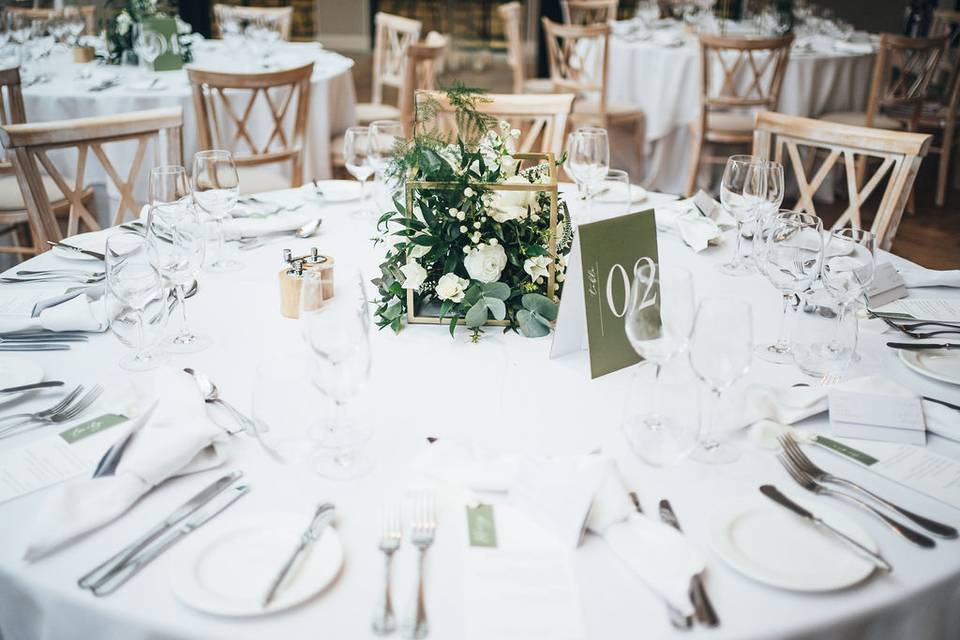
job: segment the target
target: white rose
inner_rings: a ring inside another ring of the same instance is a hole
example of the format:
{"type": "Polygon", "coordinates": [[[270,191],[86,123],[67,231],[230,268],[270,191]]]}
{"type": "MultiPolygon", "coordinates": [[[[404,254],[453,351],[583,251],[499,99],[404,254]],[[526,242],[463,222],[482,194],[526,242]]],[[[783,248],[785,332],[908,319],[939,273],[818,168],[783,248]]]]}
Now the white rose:
{"type": "Polygon", "coordinates": [[[468,280],[459,277],[451,271],[440,278],[435,288],[436,294],[440,300],[449,300],[453,302],[458,303],[462,301],[464,297],[466,288],[469,284],[468,280]]]}
{"type": "MultiPolygon", "coordinates": [[[[526,217],[528,207],[535,199],[535,193],[531,191],[518,191],[495,190],[490,215],[498,222],[503,223],[507,221],[526,217]]],[[[524,177],[515,175],[506,179],[503,184],[530,184],[524,177]]]]}
{"type": "Polygon", "coordinates": [[[498,281],[502,271],[507,263],[507,257],[502,245],[482,245],[473,249],[464,257],[464,265],[471,278],[483,283],[489,283],[498,281]]]}
{"type": "Polygon", "coordinates": [[[408,258],[407,263],[399,269],[405,277],[403,288],[416,290],[420,288],[427,276],[427,272],[415,259],[408,258]]]}
{"type": "Polygon", "coordinates": [[[412,245],[408,253],[408,258],[418,259],[423,257],[430,251],[430,247],[421,245],[412,245]]]}
{"type": "Polygon", "coordinates": [[[524,269],[535,283],[539,278],[548,276],[548,267],[552,261],[550,257],[546,256],[537,256],[536,257],[525,259],[523,267],[524,269]]]}

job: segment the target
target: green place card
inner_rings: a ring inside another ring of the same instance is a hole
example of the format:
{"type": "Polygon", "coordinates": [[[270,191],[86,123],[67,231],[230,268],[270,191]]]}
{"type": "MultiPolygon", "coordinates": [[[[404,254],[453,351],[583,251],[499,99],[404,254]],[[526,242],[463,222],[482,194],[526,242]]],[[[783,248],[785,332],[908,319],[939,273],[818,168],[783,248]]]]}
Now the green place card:
{"type": "Polygon", "coordinates": [[[643,258],[658,262],[658,252],[655,217],[652,209],[578,226],[591,376],[595,378],[632,365],[641,360],[629,343],[624,330],[624,322],[635,265],[643,258]]]}
{"type": "Polygon", "coordinates": [[[159,17],[144,18],[141,22],[144,29],[160,34],[166,42],[164,53],[157,58],[153,64],[154,71],[167,71],[183,69],[183,59],[181,54],[176,22],[174,18],[165,16],[157,16],[159,17]]]}
{"type": "Polygon", "coordinates": [[[60,437],[68,444],[72,444],[116,425],[127,420],[126,416],[115,414],[106,414],[70,428],[60,433],[60,437]]]}
{"type": "Polygon", "coordinates": [[[484,504],[480,504],[475,507],[466,507],[467,514],[469,541],[470,546],[479,547],[497,547],[496,532],[493,509],[492,505],[484,504]]]}
{"type": "Polygon", "coordinates": [[[817,443],[859,463],[869,467],[878,462],[877,459],[863,452],[831,439],[821,436],[816,436],[817,443]]]}

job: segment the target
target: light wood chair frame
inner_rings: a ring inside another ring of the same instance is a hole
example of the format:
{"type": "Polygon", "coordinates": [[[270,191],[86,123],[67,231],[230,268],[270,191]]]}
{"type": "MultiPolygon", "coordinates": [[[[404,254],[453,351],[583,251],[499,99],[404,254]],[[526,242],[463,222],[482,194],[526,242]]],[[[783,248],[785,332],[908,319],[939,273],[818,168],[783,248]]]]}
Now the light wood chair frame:
{"type": "Polygon", "coordinates": [[[934,18],[930,31],[931,36],[948,35],[948,41],[940,61],[940,71],[939,76],[943,78],[943,92],[938,100],[925,102],[917,126],[918,130],[942,132],[940,146],[931,146],[929,152],[938,154],[938,175],[935,202],[940,208],[945,204],[950,165],[953,161],[956,188],[960,188],[960,147],[955,148],[957,141],[957,113],[960,108],[960,49],[957,45],[960,40],[960,11],[937,9],[934,13],[934,18]]]}
{"type": "Polygon", "coordinates": [[[0,143],[12,155],[17,178],[26,206],[35,247],[39,252],[47,249],[47,240],[62,240],[63,235],[44,188],[40,167],[52,178],[70,203],[66,235],[75,235],[82,221],[87,229],[96,230],[100,228],[95,216],[87,207],[84,199],[85,171],[90,153],[94,155],[120,194],[120,201],[112,219],[114,225],[122,222],[128,212],[134,217],[139,216],[140,206],[133,194],[136,182],[141,176],[147,146],[154,141],[154,164],[182,164],[182,109],[177,107],[136,112],[119,115],[30,124],[17,124],[0,127],[0,143]],[[137,141],[137,147],[125,179],[109,159],[104,147],[109,144],[123,141],[137,141]],[[48,152],[76,148],[77,159],[72,186],[49,158],[48,152]]]}
{"type": "Polygon", "coordinates": [[[404,66],[404,77],[400,108],[401,112],[401,118],[404,134],[407,138],[412,138],[415,126],[416,94],[418,90],[432,91],[436,86],[436,78],[437,68],[446,52],[448,41],[446,37],[433,31],[424,43],[413,43],[406,48],[406,62],[404,66]]]}
{"type": "Polygon", "coordinates": [[[870,229],[876,236],[878,247],[887,251],[891,248],[921,162],[929,147],[932,135],[893,131],[840,124],[770,112],[761,112],[757,114],[753,142],[753,154],[792,167],[792,176],[796,179],[799,196],[792,209],[816,215],[814,196],[830,172],[838,165],[845,169],[849,203],[831,229],[847,227],[862,228],[862,206],[886,178],[886,184],[870,229]],[[857,157],[867,157],[880,161],[879,167],[862,185],[857,182],[857,157]],[[826,154],[826,158],[815,172],[802,157],[802,151],[812,154],[826,154]]]}
{"type": "Polygon", "coordinates": [[[608,23],[616,19],[619,0],[560,0],[563,23],[570,25],[585,26],[602,23],[608,23]]]}
{"type": "Polygon", "coordinates": [[[78,14],[83,18],[85,25],[85,35],[96,35],[96,6],[83,6],[81,7],[66,7],[63,9],[43,8],[8,7],[4,10],[8,13],[15,13],[20,14],[30,19],[43,20],[49,20],[78,14]]]}
{"type": "Polygon", "coordinates": [[[311,98],[311,79],[314,66],[312,62],[300,67],[277,71],[250,74],[214,72],[195,69],[188,69],[197,124],[200,149],[225,149],[231,151],[238,166],[252,166],[291,162],[291,187],[302,186],[304,177],[304,154],[307,141],[308,118],[311,98]],[[272,129],[264,144],[258,145],[248,130],[249,119],[260,95],[272,118],[272,129]],[[236,111],[230,98],[245,93],[250,94],[242,110],[236,111]],[[294,104],[293,126],[288,130],[287,115],[294,104]],[[228,124],[235,129],[231,135],[223,126],[228,124]],[[239,148],[246,144],[246,153],[239,148]]]}
{"type": "Polygon", "coordinates": [[[372,83],[371,104],[383,104],[385,87],[390,87],[401,93],[399,100],[402,101],[408,47],[419,40],[423,24],[419,21],[378,11],[374,18],[375,32],[372,66],[372,83]]]}
{"type": "Polygon", "coordinates": [[[905,120],[907,131],[916,130],[927,95],[929,85],[939,70],[939,63],[949,40],[948,34],[929,38],[915,38],[893,34],[883,33],[874,66],[864,126],[872,127],[877,116],[882,110],[908,111],[910,115],[905,120]]]}
{"type": "Polygon", "coordinates": [[[291,37],[293,6],[279,7],[262,7],[231,5],[218,3],[213,5],[213,11],[219,33],[222,16],[226,13],[231,13],[240,20],[254,20],[262,18],[277,21],[280,27],[280,33],[283,40],[289,41],[291,37]]]}
{"type": "Polygon", "coordinates": [[[753,132],[726,132],[709,129],[710,112],[734,112],[754,109],[776,110],[793,40],[792,35],[774,38],[752,38],[720,36],[701,34],[699,38],[700,66],[700,106],[697,119],[691,126],[692,144],[686,192],[688,196],[693,194],[702,163],[715,164],[726,161],[726,157],[704,155],[703,148],[706,143],[720,143],[750,145],[753,132]],[[738,79],[742,73],[747,73],[748,86],[744,92],[738,87],[738,79]],[[723,77],[718,88],[713,76],[718,67],[723,77]]]}
{"type": "Polygon", "coordinates": [[[521,23],[523,8],[521,3],[515,0],[498,6],[497,10],[500,16],[507,47],[506,51],[507,63],[511,68],[513,76],[513,92],[517,94],[524,93],[524,86],[526,70],[521,23]]]}

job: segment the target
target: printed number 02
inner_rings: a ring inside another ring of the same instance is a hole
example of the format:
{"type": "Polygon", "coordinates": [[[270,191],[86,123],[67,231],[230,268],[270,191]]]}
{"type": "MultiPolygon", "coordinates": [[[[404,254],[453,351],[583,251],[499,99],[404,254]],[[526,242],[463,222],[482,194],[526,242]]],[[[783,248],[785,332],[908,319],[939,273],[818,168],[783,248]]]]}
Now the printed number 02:
{"type": "MultiPolygon", "coordinates": [[[[618,263],[612,266],[608,274],[606,285],[606,296],[609,309],[618,319],[625,316],[628,308],[630,293],[630,279],[624,267],[618,263]],[[617,310],[613,297],[613,283],[615,271],[619,273],[624,292],[623,306],[621,310],[617,310]]],[[[634,265],[634,273],[641,263],[646,263],[651,269],[651,277],[646,283],[646,287],[638,307],[638,311],[656,304],[656,295],[651,295],[653,284],[653,276],[656,272],[657,266],[655,262],[647,256],[638,259],[634,265]]]]}

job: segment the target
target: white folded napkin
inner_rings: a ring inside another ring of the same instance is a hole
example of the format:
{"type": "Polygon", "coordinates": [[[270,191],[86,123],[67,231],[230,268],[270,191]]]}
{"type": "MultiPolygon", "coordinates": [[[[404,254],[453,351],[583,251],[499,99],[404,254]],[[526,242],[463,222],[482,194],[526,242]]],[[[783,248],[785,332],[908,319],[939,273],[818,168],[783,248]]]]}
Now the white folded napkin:
{"type": "Polygon", "coordinates": [[[714,209],[717,213],[719,219],[713,219],[702,213],[695,204],[693,197],[660,205],[654,208],[658,227],[666,231],[678,234],[684,242],[696,252],[706,249],[709,244],[719,244],[723,228],[729,228],[726,219],[728,215],[718,206],[714,209]]]}
{"type": "Polygon", "coordinates": [[[933,270],[918,266],[910,266],[898,270],[905,283],[908,288],[933,287],[939,286],[954,287],[960,287],[960,270],[933,270]]]}
{"type": "Polygon", "coordinates": [[[874,46],[869,42],[857,42],[840,40],[836,40],[833,45],[835,50],[846,53],[859,54],[869,54],[874,52],[874,46]]]}
{"type": "MultiPolygon", "coordinates": [[[[226,433],[208,418],[204,400],[194,380],[183,371],[168,368],[158,371],[150,388],[141,387],[132,391],[139,397],[131,403],[141,408],[141,413],[128,421],[126,427],[118,435],[118,441],[132,430],[139,429],[127,447],[114,475],[82,480],[55,488],[41,508],[34,527],[34,534],[24,556],[27,561],[35,561],[118,518],[155,486],[170,478],[213,468],[223,464],[227,455],[228,440],[226,433]]],[[[129,417],[129,406],[123,409],[129,417]]]]}
{"type": "Polygon", "coordinates": [[[654,32],[652,40],[656,45],[664,47],[677,47],[681,46],[685,43],[685,39],[683,33],[675,30],[660,30],[655,32],[654,32]]]}
{"type": "Polygon", "coordinates": [[[95,286],[88,289],[76,297],[43,310],[38,317],[33,318],[28,315],[0,315],[0,331],[5,332],[32,329],[45,329],[51,331],[76,331],[105,332],[109,327],[109,316],[103,296],[103,286],[95,286]]]}

